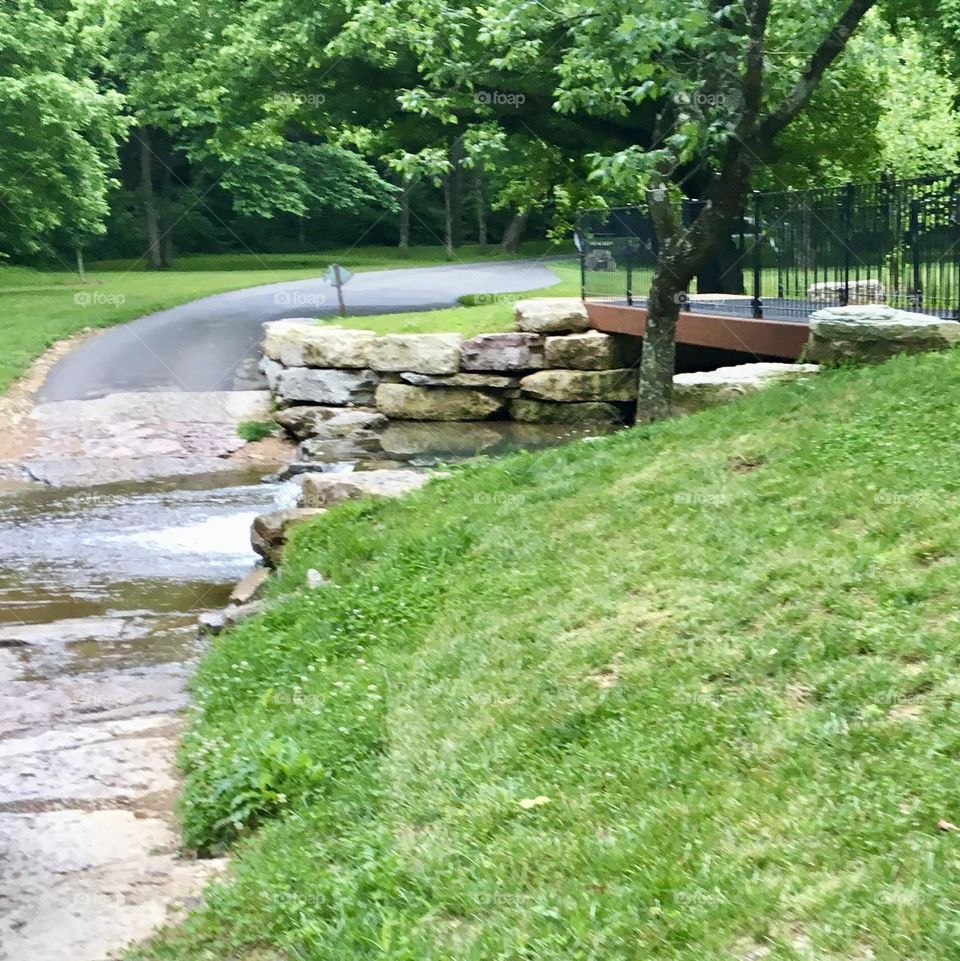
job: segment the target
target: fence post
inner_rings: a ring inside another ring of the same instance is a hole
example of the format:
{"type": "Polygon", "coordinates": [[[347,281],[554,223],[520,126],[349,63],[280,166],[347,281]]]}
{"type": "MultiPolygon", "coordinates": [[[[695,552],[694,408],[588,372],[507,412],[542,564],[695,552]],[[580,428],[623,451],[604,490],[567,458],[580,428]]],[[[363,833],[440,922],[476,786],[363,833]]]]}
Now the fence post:
{"type": "Polygon", "coordinates": [[[910,212],[908,237],[911,249],[912,273],[913,286],[908,297],[914,310],[919,312],[922,308],[923,302],[923,295],[921,275],[920,249],[918,241],[920,229],[920,202],[917,198],[910,201],[910,212]]]}
{"type": "MultiPolygon", "coordinates": [[[[626,290],[627,306],[633,306],[633,266],[632,261],[628,261],[626,272],[626,290]]],[[[628,251],[628,257],[632,256],[632,252],[628,251]]]]}
{"type": "Polygon", "coordinates": [[[761,215],[761,193],[755,189],[752,194],[753,200],[754,232],[753,257],[753,297],[751,302],[752,310],[752,316],[756,319],[763,319],[762,284],[761,225],[760,221],[761,215]]]}
{"type": "Polygon", "coordinates": [[[585,238],[585,231],[579,230],[580,226],[584,223],[586,218],[581,218],[578,229],[575,233],[575,238],[579,235],[580,242],[578,245],[579,250],[580,268],[580,278],[581,300],[586,300],[586,266],[587,244],[585,238]]]}
{"type": "Polygon", "coordinates": [[[843,252],[843,288],[839,298],[842,306],[848,305],[850,301],[849,295],[850,273],[851,247],[853,241],[852,234],[852,211],[855,186],[849,181],[845,186],[842,210],[843,252]]]}

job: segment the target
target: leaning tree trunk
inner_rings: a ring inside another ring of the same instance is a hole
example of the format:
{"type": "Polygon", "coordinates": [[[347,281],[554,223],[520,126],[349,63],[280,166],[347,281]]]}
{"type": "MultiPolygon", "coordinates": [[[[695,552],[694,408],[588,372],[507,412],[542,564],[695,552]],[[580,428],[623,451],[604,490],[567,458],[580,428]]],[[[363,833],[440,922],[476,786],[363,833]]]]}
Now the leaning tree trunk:
{"type": "Polygon", "coordinates": [[[506,229],[503,236],[502,243],[502,250],[506,253],[516,253],[523,233],[530,216],[531,211],[529,207],[517,212],[506,229]]]}
{"type": "Polygon", "coordinates": [[[138,138],[140,146],[140,188],[144,219],[144,225],[147,243],[146,257],[149,269],[158,270],[163,266],[157,201],[153,185],[153,157],[149,133],[147,128],[141,126],[138,130],[138,138]]]}
{"type": "Polygon", "coordinates": [[[656,269],[649,293],[646,324],[641,357],[636,422],[647,422],[664,418],[670,415],[672,384],[676,363],[676,331],[680,308],[680,295],[686,287],[678,284],[676,276],[668,266],[661,264],[656,269]]]}

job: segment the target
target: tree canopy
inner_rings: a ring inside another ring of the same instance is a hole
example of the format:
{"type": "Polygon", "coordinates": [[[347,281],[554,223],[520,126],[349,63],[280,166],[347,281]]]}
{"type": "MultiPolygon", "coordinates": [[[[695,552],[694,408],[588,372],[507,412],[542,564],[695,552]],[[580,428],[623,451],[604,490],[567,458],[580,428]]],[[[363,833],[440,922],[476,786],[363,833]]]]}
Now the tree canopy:
{"type": "Polygon", "coordinates": [[[121,246],[139,245],[153,267],[169,262],[177,233],[230,244],[242,225],[273,218],[288,231],[355,217],[378,238],[443,237],[452,251],[468,234],[485,242],[490,222],[507,235],[531,223],[562,235],[578,206],[644,200],[652,183],[699,198],[715,192],[731,140],[751,136],[747,181],[757,187],[796,187],[956,167],[960,143],[955,53],[960,19],[958,0],[890,0],[886,3],[797,0],[655,0],[540,3],[533,0],[370,0],[320,5],[308,0],[79,0],[11,0],[0,13],[0,201],[5,207],[0,250],[14,255],[84,244],[106,228],[121,246]]]}

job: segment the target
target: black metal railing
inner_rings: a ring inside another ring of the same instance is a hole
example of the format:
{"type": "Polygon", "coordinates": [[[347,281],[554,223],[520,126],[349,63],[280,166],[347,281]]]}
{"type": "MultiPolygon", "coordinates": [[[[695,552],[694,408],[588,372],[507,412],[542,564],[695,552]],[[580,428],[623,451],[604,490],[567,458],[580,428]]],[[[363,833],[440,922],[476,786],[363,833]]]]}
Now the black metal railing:
{"type": "MultiPolygon", "coordinates": [[[[875,183],[802,191],[756,192],[749,196],[719,254],[722,269],[705,272],[692,287],[684,307],[703,312],[802,321],[819,306],[878,303],[952,319],[960,319],[960,175],[946,174],[906,180],[883,178],[875,183]]],[[[648,213],[642,206],[585,211],[578,220],[584,298],[637,306],[643,305],[657,261],[657,239],[648,213]]],[[[681,215],[686,222],[697,215],[699,200],[683,200],[681,215]]]]}

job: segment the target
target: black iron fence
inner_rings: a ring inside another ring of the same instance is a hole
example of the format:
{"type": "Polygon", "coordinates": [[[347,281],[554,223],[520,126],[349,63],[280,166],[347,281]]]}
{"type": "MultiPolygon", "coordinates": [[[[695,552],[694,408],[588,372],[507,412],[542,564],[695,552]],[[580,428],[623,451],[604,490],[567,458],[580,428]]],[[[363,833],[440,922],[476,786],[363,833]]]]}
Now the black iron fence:
{"type": "MultiPolygon", "coordinates": [[[[758,192],[750,195],[717,256],[720,260],[705,271],[690,291],[685,306],[696,311],[802,321],[819,306],[875,303],[960,320],[960,175],[951,174],[904,180],[882,179],[875,183],[804,191],[758,192]]],[[[643,306],[657,260],[657,240],[649,216],[642,206],[585,211],[578,220],[584,298],[638,306],[643,306]]],[[[700,201],[684,200],[682,214],[684,221],[696,216],[700,201]]]]}

